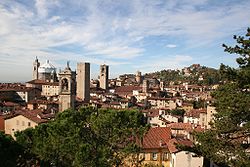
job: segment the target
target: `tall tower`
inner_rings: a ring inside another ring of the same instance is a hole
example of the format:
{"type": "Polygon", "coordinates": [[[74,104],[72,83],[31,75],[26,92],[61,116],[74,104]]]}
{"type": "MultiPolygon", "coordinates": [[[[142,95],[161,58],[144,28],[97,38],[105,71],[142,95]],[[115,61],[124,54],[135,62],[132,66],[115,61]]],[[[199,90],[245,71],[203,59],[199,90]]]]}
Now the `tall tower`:
{"type": "Polygon", "coordinates": [[[67,62],[67,66],[63,71],[59,73],[59,112],[63,111],[70,108],[74,109],[75,107],[76,86],[76,80],[75,82],[76,77],[76,73],[70,69],[69,64],[69,62],[67,62]]]}
{"type": "Polygon", "coordinates": [[[136,73],[136,78],[135,78],[137,83],[141,84],[141,78],[142,80],[141,73],[142,72],[138,71],[136,73]]]}
{"type": "Polygon", "coordinates": [[[164,81],[160,81],[160,88],[162,92],[164,89],[164,81]]]}
{"type": "Polygon", "coordinates": [[[84,63],[80,62],[82,63],[77,63],[77,79],[76,77],[77,85],[77,97],[78,97],[85,101],[85,102],[89,102],[90,98],[90,63],[84,63]]]}
{"type": "Polygon", "coordinates": [[[38,62],[37,56],[35,60],[33,63],[33,67],[32,76],[32,80],[35,80],[39,78],[38,73],[38,69],[40,65],[39,60],[38,62]]]}
{"type": "Polygon", "coordinates": [[[109,66],[104,64],[105,65],[101,65],[100,68],[100,86],[101,88],[106,90],[108,87],[108,83],[109,75],[108,77],[109,73],[109,66]]]}
{"type": "Polygon", "coordinates": [[[149,88],[149,81],[144,79],[143,82],[143,89],[142,87],[143,91],[142,89],[143,93],[147,93],[149,88]]]}

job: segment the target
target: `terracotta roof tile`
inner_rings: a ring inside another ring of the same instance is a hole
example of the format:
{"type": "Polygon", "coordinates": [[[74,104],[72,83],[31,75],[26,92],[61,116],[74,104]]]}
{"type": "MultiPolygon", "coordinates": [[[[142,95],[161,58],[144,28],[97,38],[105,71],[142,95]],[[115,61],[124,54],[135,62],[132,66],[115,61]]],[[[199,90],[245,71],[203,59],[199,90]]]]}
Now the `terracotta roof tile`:
{"type": "Polygon", "coordinates": [[[147,132],[143,138],[143,147],[144,149],[155,148],[167,148],[167,144],[171,138],[171,133],[170,128],[164,127],[157,127],[153,128],[151,127],[148,132],[147,132]]]}
{"type": "Polygon", "coordinates": [[[167,126],[172,129],[185,130],[191,130],[192,129],[192,125],[188,123],[172,123],[167,126]]]}
{"type": "Polygon", "coordinates": [[[177,147],[177,145],[187,146],[189,147],[193,147],[193,145],[192,141],[191,141],[187,139],[178,138],[174,138],[170,140],[167,144],[168,148],[170,152],[170,153],[174,153],[180,151],[177,147]]]}
{"type": "Polygon", "coordinates": [[[48,121],[49,120],[39,118],[38,115],[42,113],[44,111],[40,110],[16,110],[18,111],[13,111],[15,112],[4,116],[4,119],[10,119],[15,117],[19,115],[21,115],[39,124],[42,123],[44,123],[48,121]]]}
{"type": "Polygon", "coordinates": [[[206,113],[206,109],[194,109],[190,110],[190,111],[185,113],[184,116],[191,117],[199,118],[200,117],[200,113],[206,113]]]}
{"type": "Polygon", "coordinates": [[[141,90],[141,87],[139,86],[135,86],[131,85],[129,86],[125,86],[117,87],[115,90],[116,93],[127,92],[128,92],[132,93],[134,89],[135,90],[141,90]]]}

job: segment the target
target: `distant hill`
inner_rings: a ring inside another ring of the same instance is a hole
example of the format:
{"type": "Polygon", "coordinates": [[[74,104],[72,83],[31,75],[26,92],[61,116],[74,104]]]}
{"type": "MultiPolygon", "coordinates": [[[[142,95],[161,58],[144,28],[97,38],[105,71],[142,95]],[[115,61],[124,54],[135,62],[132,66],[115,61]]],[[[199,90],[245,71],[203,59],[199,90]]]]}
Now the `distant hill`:
{"type": "Polygon", "coordinates": [[[207,85],[218,84],[221,80],[221,76],[218,69],[211,68],[204,66],[200,66],[200,64],[194,64],[192,65],[184,68],[180,70],[163,70],[151,73],[148,73],[143,77],[148,78],[156,78],[162,80],[160,81],[164,81],[169,84],[176,84],[180,83],[187,82],[191,84],[207,85]]]}

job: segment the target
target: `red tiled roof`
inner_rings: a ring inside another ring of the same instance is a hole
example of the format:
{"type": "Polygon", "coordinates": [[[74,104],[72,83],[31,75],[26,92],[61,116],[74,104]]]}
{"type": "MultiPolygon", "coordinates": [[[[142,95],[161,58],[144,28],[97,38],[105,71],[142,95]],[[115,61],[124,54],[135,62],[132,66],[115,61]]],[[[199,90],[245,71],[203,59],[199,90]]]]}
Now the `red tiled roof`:
{"type": "Polygon", "coordinates": [[[185,130],[191,130],[192,129],[192,125],[189,123],[172,123],[167,126],[172,129],[185,130]]]}
{"type": "Polygon", "coordinates": [[[13,106],[19,106],[19,104],[18,103],[10,102],[3,102],[3,105],[6,106],[12,107],[13,106]]]}
{"type": "Polygon", "coordinates": [[[144,110],[141,112],[146,113],[147,113],[147,116],[150,117],[155,117],[159,116],[159,109],[147,109],[149,110],[144,110]]]}
{"type": "Polygon", "coordinates": [[[149,97],[148,100],[167,100],[165,101],[169,100],[173,100],[174,102],[174,99],[168,98],[154,97],[149,97]]]}
{"type": "Polygon", "coordinates": [[[188,140],[189,139],[174,138],[170,140],[167,144],[168,148],[170,152],[170,153],[174,153],[180,151],[177,147],[177,145],[187,146],[189,147],[193,147],[193,145],[192,141],[188,140]]]}
{"type": "Polygon", "coordinates": [[[184,116],[191,117],[199,118],[200,117],[200,113],[206,113],[206,109],[194,109],[190,110],[190,111],[185,113],[184,116]]]}
{"type": "Polygon", "coordinates": [[[10,119],[15,117],[19,115],[21,115],[33,121],[34,122],[38,123],[38,124],[47,122],[47,120],[46,119],[42,119],[38,117],[37,116],[37,115],[42,113],[44,111],[40,110],[29,110],[31,111],[25,110],[18,110],[13,113],[8,115],[6,115],[4,117],[4,119],[10,119]]]}
{"type": "Polygon", "coordinates": [[[56,102],[55,101],[51,101],[38,99],[39,100],[31,100],[27,103],[30,104],[56,104],[56,102]]]}
{"type": "Polygon", "coordinates": [[[125,86],[117,87],[115,90],[116,93],[126,92],[130,93],[128,92],[132,93],[134,89],[135,90],[141,90],[141,87],[139,86],[135,86],[131,85],[129,86],[125,86]]]}
{"type": "Polygon", "coordinates": [[[42,80],[32,80],[25,83],[40,85],[48,85],[59,86],[59,82],[49,82],[42,80]]]}
{"type": "Polygon", "coordinates": [[[193,125],[189,123],[170,123],[172,124],[168,124],[167,127],[171,128],[169,129],[178,130],[184,130],[188,132],[194,132],[192,131],[200,132],[204,131],[204,127],[203,129],[200,125],[193,125]]]}
{"type": "Polygon", "coordinates": [[[151,127],[148,132],[147,132],[143,138],[143,148],[146,149],[163,148],[167,148],[167,144],[171,138],[171,132],[170,128],[166,127],[157,127],[153,128],[151,127]]]}

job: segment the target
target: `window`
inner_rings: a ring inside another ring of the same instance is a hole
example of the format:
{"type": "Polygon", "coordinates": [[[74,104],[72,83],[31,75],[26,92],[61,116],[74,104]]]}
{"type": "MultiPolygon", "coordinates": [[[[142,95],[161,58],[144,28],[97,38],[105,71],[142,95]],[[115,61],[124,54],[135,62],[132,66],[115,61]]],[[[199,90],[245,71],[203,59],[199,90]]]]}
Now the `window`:
{"type": "Polygon", "coordinates": [[[164,153],[163,154],[163,161],[167,161],[169,158],[169,156],[167,152],[166,152],[164,153]]]}
{"type": "Polygon", "coordinates": [[[157,160],[157,153],[152,153],[152,160],[157,160]]]}
{"type": "Polygon", "coordinates": [[[28,126],[31,126],[31,122],[28,122],[28,126]]]}
{"type": "Polygon", "coordinates": [[[22,122],[22,126],[25,126],[25,122],[23,120],[22,122]]]}
{"type": "Polygon", "coordinates": [[[16,125],[19,125],[19,120],[16,120],[16,125]]]}
{"type": "Polygon", "coordinates": [[[140,153],[139,158],[139,160],[145,159],[145,153],[140,153]]]}

